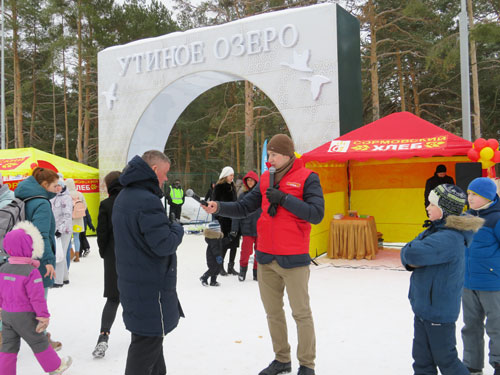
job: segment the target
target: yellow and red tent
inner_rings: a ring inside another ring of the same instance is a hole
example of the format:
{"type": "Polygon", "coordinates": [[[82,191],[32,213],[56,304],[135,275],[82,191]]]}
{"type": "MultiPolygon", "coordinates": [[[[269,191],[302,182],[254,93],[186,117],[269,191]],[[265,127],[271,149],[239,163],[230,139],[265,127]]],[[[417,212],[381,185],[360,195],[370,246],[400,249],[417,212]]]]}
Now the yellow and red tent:
{"type": "MultiPolygon", "coordinates": [[[[99,173],[98,169],[67,159],[33,148],[20,148],[12,149],[0,150],[0,172],[6,185],[7,183],[12,191],[16,189],[18,183],[32,174],[32,170],[37,166],[48,168],[63,174],[64,178],[70,178],[74,179],[77,190],[83,193],[94,225],[97,225],[98,208],[100,200],[99,193],[99,173]]],[[[88,233],[93,233],[89,230],[88,233]]]]}
{"type": "Polygon", "coordinates": [[[319,174],[325,197],[325,219],[312,230],[310,251],[312,256],[318,255],[326,251],[328,241],[329,225],[334,214],[339,213],[346,214],[348,209],[355,210],[360,214],[374,216],[378,231],[382,232],[385,242],[409,242],[422,230],[421,226],[426,217],[424,202],[425,181],[434,174],[437,165],[444,164],[447,168],[448,174],[455,179],[455,163],[469,161],[465,155],[472,146],[471,142],[461,138],[408,112],[392,114],[348,133],[303,155],[306,166],[319,174]]]}

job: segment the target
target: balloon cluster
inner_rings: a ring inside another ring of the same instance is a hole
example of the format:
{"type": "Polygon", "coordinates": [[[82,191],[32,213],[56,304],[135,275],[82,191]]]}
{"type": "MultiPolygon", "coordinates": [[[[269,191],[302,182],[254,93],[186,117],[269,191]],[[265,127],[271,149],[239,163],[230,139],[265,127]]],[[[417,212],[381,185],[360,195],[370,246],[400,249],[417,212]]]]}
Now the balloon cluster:
{"type": "Polygon", "coordinates": [[[467,155],[470,160],[474,162],[480,162],[482,165],[482,169],[487,169],[491,167],[500,162],[500,158],[499,143],[496,139],[490,139],[486,140],[483,138],[478,138],[473,144],[473,148],[468,151],[467,155]]]}

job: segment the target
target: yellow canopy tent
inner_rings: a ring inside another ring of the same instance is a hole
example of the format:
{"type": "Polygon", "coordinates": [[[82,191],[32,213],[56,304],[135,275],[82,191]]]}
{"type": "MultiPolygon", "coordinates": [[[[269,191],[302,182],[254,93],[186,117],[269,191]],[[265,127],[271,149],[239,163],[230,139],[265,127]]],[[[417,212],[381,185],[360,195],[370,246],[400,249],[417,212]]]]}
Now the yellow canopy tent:
{"type": "MultiPolygon", "coordinates": [[[[8,184],[11,190],[15,190],[19,182],[28,177],[32,174],[32,170],[37,166],[52,169],[63,174],[64,178],[70,178],[74,179],[77,190],[83,193],[94,225],[97,225],[98,210],[100,201],[99,190],[99,170],[95,168],[73,161],[33,148],[21,148],[17,149],[12,149],[0,150],[0,172],[4,179],[4,183],[8,184]]],[[[88,230],[88,234],[94,233],[88,230]]]]}
{"type": "Polygon", "coordinates": [[[325,195],[325,216],[323,221],[311,229],[310,256],[316,256],[327,251],[330,223],[334,214],[339,213],[346,214],[348,209],[355,210],[360,214],[374,216],[378,231],[382,232],[385,242],[407,242],[413,239],[422,229],[421,225],[426,218],[424,203],[424,190],[426,180],[434,174],[437,165],[444,164],[447,168],[448,174],[455,179],[455,163],[469,161],[465,155],[472,146],[470,142],[444,130],[408,112],[395,113],[350,132],[303,155],[307,167],[318,173],[325,195]]]}

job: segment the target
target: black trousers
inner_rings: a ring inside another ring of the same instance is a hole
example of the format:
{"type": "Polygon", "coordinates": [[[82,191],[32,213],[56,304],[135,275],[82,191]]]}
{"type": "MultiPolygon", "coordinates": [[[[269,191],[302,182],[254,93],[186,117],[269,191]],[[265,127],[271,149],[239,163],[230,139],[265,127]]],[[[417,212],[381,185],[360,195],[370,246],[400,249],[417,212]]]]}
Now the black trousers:
{"type": "Polygon", "coordinates": [[[111,298],[107,298],[106,304],[103,309],[101,321],[101,333],[110,333],[111,328],[115,320],[116,315],[119,304],[120,304],[119,299],[111,298]]]}
{"type": "Polygon", "coordinates": [[[159,336],[142,336],[131,333],[131,343],[129,347],[125,372],[125,375],[166,375],[167,373],[163,352],[163,337],[159,336]]]}
{"type": "Polygon", "coordinates": [[[169,214],[172,215],[172,213],[174,213],[176,219],[180,220],[182,207],[182,203],[181,205],[174,204],[170,204],[170,210],[169,214]]]}

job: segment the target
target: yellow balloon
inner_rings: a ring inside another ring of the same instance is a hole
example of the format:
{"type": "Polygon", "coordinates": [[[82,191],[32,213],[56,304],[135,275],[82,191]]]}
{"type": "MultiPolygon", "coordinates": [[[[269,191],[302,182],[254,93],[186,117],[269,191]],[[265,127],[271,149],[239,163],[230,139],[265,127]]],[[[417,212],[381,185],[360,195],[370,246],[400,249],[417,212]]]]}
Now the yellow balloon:
{"type": "Polygon", "coordinates": [[[480,158],[485,161],[489,161],[494,155],[494,150],[490,147],[484,147],[480,152],[480,158]]]}
{"type": "Polygon", "coordinates": [[[495,163],[490,160],[485,160],[479,159],[479,163],[480,161],[482,165],[482,169],[487,169],[495,165],[497,163],[495,163]]]}

